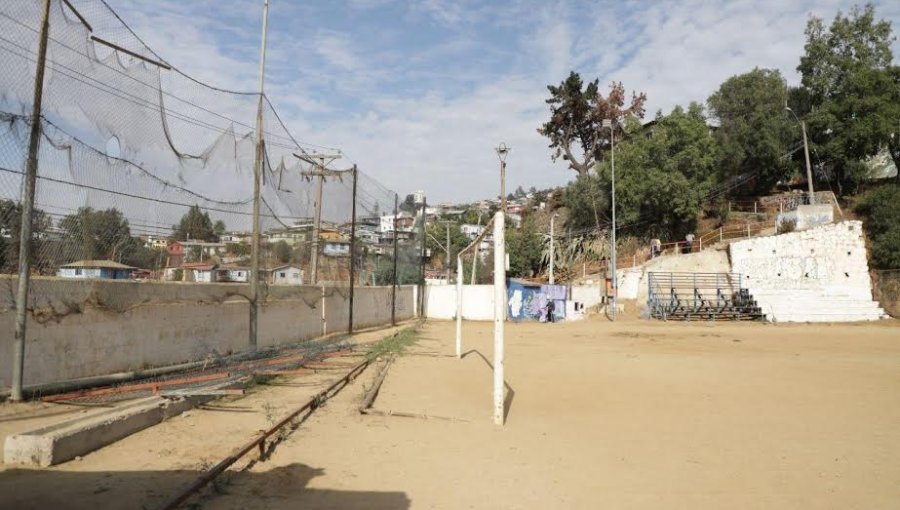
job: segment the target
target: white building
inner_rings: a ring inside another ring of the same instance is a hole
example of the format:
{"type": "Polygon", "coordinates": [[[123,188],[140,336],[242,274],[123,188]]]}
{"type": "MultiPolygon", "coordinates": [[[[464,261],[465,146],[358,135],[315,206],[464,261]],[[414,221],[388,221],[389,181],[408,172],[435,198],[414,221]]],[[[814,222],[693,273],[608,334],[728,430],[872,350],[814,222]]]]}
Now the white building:
{"type": "Polygon", "coordinates": [[[276,285],[302,285],[303,281],[303,270],[297,267],[290,265],[286,265],[284,266],[276,267],[271,270],[272,274],[272,283],[276,285]]]}
{"type": "Polygon", "coordinates": [[[470,240],[475,238],[482,233],[485,227],[481,225],[469,224],[462,224],[460,227],[461,232],[469,238],[470,240]]]}
{"type": "Polygon", "coordinates": [[[60,266],[57,273],[58,277],[66,278],[87,279],[91,278],[114,279],[128,279],[134,267],[108,260],[81,260],[60,266]]]}

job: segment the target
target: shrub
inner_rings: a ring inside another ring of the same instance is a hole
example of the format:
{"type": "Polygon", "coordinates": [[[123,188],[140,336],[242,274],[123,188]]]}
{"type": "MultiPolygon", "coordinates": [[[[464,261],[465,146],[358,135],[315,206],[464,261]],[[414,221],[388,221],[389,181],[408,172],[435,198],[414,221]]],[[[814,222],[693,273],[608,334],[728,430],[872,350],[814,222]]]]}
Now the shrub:
{"type": "Polygon", "coordinates": [[[870,260],[874,267],[883,269],[900,268],[900,185],[890,184],[869,191],[862,195],[855,208],[856,212],[864,217],[864,227],[871,241],[870,260]]]}

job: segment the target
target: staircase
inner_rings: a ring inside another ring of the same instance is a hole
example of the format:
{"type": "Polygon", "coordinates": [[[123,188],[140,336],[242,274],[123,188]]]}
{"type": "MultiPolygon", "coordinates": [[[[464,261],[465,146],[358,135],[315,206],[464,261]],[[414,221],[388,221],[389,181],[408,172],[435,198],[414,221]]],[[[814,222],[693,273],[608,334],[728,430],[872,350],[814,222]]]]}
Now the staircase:
{"type": "Polygon", "coordinates": [[[775,322],[838,322],[873,321],[888,317],[885,311],[870,297],[862,297],[853,293],[835,289],[821,288],[795,289],[759,288],[752,292],[767,320],[775,322]]]}

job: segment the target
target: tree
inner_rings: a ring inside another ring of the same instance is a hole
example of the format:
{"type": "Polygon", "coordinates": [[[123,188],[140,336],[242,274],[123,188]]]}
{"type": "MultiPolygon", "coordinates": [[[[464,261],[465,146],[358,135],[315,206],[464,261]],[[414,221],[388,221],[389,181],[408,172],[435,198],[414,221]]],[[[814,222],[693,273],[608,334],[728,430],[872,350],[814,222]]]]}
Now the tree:
{"type": "Polygon", "coordinates": [[[173,232],[172,239],[180,241],[184,241],[188,240],[213,242],[217,240],[217,236],[212,222],[208,213],[202,211],[198,205],[190,207],[188,211],[180,220],[178,225],[173,226],[173,232]]]}
{"type": "Polygon", "coordinates": [[[821,18],[811,17],[807,23],[805,52],[797,69],[801,74],[801,82],[806,91],[808,109],[799,113],[806,114],[809,134],[816,153],[830,171],[842,192],[845,188],[854,189],[865,176],[866,170],[863,160],[876,154],[882,148],[888,148],[895,163],[900,165],[900,134],[897,129],[900,116],[900,69],[891,63],[893,58],[891,47],[894,39],[890,20],[876,20],[874,7],[869,3],[862,9],[854,6],[848,17],[839,12],[827,30],[821,18]]]}
{"type": "Polygon", "coordinates": [[[554,162],[561,157],[568,162],[568,166],[580,175],[586,175],[596,163],[603,160],[604,151],[609,145],[609,137],[602,127],[602,120],[607,119],[620,119],[628,117],[643,118],[646,93],[632,93],[630,104],[625,106],[626,96],[623,84],[612,82],[607,98],[599,93],[597,78],[585,86],[579,74],[573,71],[559,86],[548,86],[551,97],[545,101],[550,106],[551,114],[550,119],[537,131],[551,141],[549,146],[553,151],[551,157],[554,162]],[[580,157],[575,154],[573,147],[576,143],[581,153],[580,157]]]}
{"type": "Polygon", "coordinates": [[[408,194],[405,198],[403,202],[399,205],[399,209],[408,213],[414,213],[417,211],[418,207],[415,202],[414,194],[408,194]]]}
{"type": "Polygon", "coordinates": [[[562,203],[569,211],[569,216],[566,225],[570,230],[599,229],[601,225],[601,219],[606,220],[610,201],[610,195],[596,174],[578,175],[575,180],[569,183],[563,191],[562,203]]]}
{"type": "MultiPolygon", "coordinates": [[[[22,210],[21,205],[11,200],[0,200],[0,269],[5,273],[14,273],[18,271],[22,210]]],[[[32,216],[32,240],[31,255],[33,267],[42,270],[43,262],[40,249],[45,242],[41,240],[45,237],[46,232],[52,225],[52,221],[49,215],[39,209],[33,209],[32,216]]]]}
{"type": "MultiPolygon", "coordinates": [[[[426,248],[430,249],[432,254],[432,258],[437,258],[444,262],[446,255],[445,248],[447,229],[446,224],[439,224],[431,223],[427,225],[426,248]]],[[[457,224],[450,224],[450,262],[451,266],[455,267],[455,258],[458,253],[468,245],[470,241],[457,224]]]]}
{"type": "MultiPolygon", "coordinates": [[[[667,117],[659,113],[651,133],[634,121],[626,126],[628,138],[616,148],[616,188],[617,225],[619,229],[637,228],[643,236],[670,239],[679,239],[696,228],[696,223],[704,198],[714,179],[716,143],[707,125],[702,106],[693,102],[686,111],[678,105],[667,117]]],[[[610,188],[611,167],[608,161],[602,164],[598,172],[599,188],[606,193],[610,188]]]]}
{"type": "Polygon", "coordinates": [[[788,89],[784,79],[778,70],[756,68],[748,73],[733,76],[724,82],[708,100],[711,115],[718,121],[719,126],[715,133],[715,138],[718,143],[720,176],[722,180],[749,172],[757,172],[756,191],[762,193],[769,191],[776,183],[788,177],[792,169],[790,161],[784,157],[790,146],[798,142],[800,138],[800,129],[785,110],[788,100],[788,89]]]}
{"type": "Polygon", "coordinates": [[[873,266],[883,269],[893,269],[900,268],[900,184],[889,184],[867,192],[863,195],[856,207],[856,212],[864,216],[864,227],[871,241],[871,258],[873,266]]]}
{"type": "Polygon", "coordinates": [[[539,231],[534,218],[529,216],[524,219],[519,229],[511,228],[506,228],[506,249],[509,256],[510,269],[509,274],[514,277],[531,277],[540,272],[543,243],[543,233],[539,231]]]}
{"type": "Polygon", "coordinates": [[[213,226],[213,231],[217,241],[221,239],[221,238],[226,232],[226,226],[223,220],[217,220],[213,226]]]}
{"type": "Polygon", "coordinates": [[[131,234],[129,224],[120,211],[114,208],[103,210],[96,210],[90,207],[81,207],[73,214],[68,215],[60,220],[59,227],[63,231],[67,247],[66,252],[75,259],[89,260],[94,259],[115,260],[123,258],[123,253],[135,247],[131,234]]]}
{"type": "Polygon", "coordinates": [[[291,261],[293,253],[291,246],[284,240],[280,240],[272,245],[272,252],[274,257],[281,263],[287,263],[291,261]]]}

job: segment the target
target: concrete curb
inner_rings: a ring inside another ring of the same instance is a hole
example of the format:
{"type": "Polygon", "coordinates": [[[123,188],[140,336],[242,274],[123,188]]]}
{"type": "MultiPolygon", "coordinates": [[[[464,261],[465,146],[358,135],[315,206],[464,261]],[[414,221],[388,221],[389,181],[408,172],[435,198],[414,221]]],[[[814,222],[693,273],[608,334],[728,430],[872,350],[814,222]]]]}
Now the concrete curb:
{"type": "Polygon", "coordinates": [[[156,396],[146,398],[112,409],[104,409],[53,425],[7,436],[4,446],[4,463],[9,464],[20,464],[45,467],[61,463],[93,451],[146,428],[150,427],[214,398],[213,396],[195,396],[171,400],[156,396]]]}

